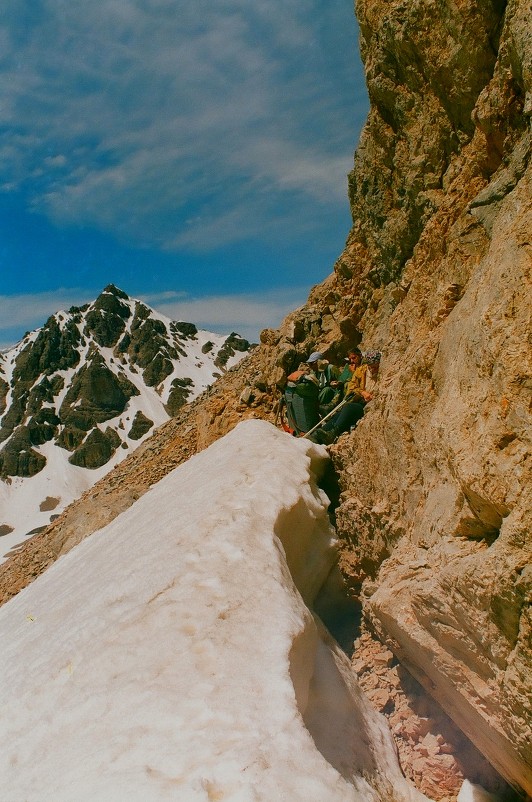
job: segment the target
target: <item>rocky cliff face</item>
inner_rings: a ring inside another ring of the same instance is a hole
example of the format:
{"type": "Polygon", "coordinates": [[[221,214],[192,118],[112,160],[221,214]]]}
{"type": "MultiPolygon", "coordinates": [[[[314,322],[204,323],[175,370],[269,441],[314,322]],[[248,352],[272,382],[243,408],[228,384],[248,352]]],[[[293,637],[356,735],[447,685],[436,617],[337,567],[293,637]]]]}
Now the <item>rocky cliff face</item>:
{"type": "Polygon", "coordinates": [[[372,109],[350,181],[354,225],[337,274],[345,273],[336,284],[356,296],[354,322],[365,344],[384,349],[380,394],[357,432],[334,448],[343,490],[337,521],[355,582],[361,582],[366,614],[380,636],[505,777],[532,794],[530,558],[531,490],[530,351],[532,190],[530,165],[531,17],[525,3],[401,4],[358,3],[372,109]]]}
{"type": "Polygon", "coordinates": [[[330,449],[342,489],[335,518],[343,552],[342,566],[353,591],[361,596],[365,621],[511,785],[532,794],[530,545],[531,501],[530,352],[532,189],[530,118],[532,110],[532,52],[530,7],[526,1],[357,0],[357,8],[371,107],[348,184],[354,225],[332,275],[311,292],[307,305],[288,317],[279,331],[263,331],[259,348],[154,438],[151,451],[162,455],[154,465],[147,446],[114,471],[111,485],[100,485],[19,555],[0,577],[2,594],[8,596],[91,528],[82,511],[99,500],[98,526],[129,504],[129,493],[142,494],[156,476],[228,431],[242,417],[259,416],[275,421],[275,402],[288,372],[311,350],[321,350],[333,361],[355,344],[383,350],[379,392],[358,427],[330,449]]]}
{"type": "Polygon", "coordinates": [[[349,183],[353,226],[333,276],[312,292],[306,309],[278,335],[264,335],[276,348],[276,369],[292,363],[302,350],[319,349],[334,357],[342,347],[358,342],[383,351],[379,394],[355,432],[332,449],[342,489],[337,516],[338,531],[344,542],[344,568],[362,593],[365,615],[382,639],[510,782],[532,793],[530,556],[531,490],[530,346],[532,201],[530,115],[532,111],[532,22],[529,4],[521,2],[384,2],[360,0],[357,5],[371,106],[349,183]]]}

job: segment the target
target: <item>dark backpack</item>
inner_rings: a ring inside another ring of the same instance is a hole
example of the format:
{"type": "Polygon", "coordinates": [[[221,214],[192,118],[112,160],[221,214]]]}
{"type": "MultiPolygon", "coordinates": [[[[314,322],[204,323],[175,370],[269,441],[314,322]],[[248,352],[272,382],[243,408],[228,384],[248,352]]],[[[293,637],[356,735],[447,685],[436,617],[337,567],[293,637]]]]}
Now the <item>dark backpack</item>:
{"type": "Polygon", "coordinates": [[[296,371],[288,376],[287,385],[285,391],[285,398],[288,418],[290,426],[299,434],[307,432],[319,422],[319,408],[318,401],[319,387],[315,382],[308,378],[304,371],[296,371]]]}

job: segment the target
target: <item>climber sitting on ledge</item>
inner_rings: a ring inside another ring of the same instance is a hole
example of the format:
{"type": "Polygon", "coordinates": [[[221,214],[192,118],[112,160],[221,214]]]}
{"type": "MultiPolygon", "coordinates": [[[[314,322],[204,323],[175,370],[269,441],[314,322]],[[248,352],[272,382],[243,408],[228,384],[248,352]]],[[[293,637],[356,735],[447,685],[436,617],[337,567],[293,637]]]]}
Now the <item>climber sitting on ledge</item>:
{"type": "Polygon", "coordinates": [[[363,357],[363,366],[366,366],[365,385],[364,390],[362,394],[366,403],[372,400],[376,392],[381,358],[381,352],[377,350],[368,350],[363,357]]]}
{"type": "Polygon", "coordinates": [[[318,377],[316,372],[318,362],[323,358],[321,353],[315,352],[310,355],[305,363],[287,377],[287,384],[284,395],[288,424],[295,435],[302,435],[309,431],[320,422],[319,406],[319,395],[320,389],[318,377]]]}
{"type": "Polygon", "coordinates": [[[329,444],[335,441],[339,435],[352,429],[363,416],[365,405],[373,399],[376,389],[381,357],[381,353],[375,350],[367,351],[362,362],[362,354],[358,349],[349,355],[350,364],[354,365],[351,373],[351,377],[345,391],[345,402],[335,415],[313,434],[317,443],[329,444]]]}
{"type": "Polygon", "coordinates": [[[343,386],[339,381],[340,369],[323,358],[317,361],[317,369],[316,373],[320,388],[318,397],[319,401],[319,408],[320,416],[323,417],[334,408],[338,404],[342,397],[343,386]]]}

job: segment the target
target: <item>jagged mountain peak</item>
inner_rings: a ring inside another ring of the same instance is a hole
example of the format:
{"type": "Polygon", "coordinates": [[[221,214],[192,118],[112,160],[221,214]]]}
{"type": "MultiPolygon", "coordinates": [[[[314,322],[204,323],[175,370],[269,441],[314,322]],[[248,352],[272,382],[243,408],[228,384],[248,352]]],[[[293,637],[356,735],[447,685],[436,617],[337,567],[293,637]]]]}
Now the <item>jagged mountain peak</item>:
{"type": "Polygon", "coordinates": [[[61,499],[60,508],[77,496],[79,483],[57,490],[49,475],[61,464],[69,477],[73,466],[89,474],[80,484],[84,490],[114,465],[153,430],[208,387],[226,370],[236,364],[249,349],[249,343],[233,332],[228,336],[200,330],[192,323],[171,320],[109,283],[92,303],[57,312],[49,317],[41,328],[26,334],[21,342],[1,355],[0,366],[0,492],[9,497],[9,515],[13,520],[0,520],[0,526],[14,529],[18,513],[14,496],[29,479],[50,484],[54,495],[61,499]]]}

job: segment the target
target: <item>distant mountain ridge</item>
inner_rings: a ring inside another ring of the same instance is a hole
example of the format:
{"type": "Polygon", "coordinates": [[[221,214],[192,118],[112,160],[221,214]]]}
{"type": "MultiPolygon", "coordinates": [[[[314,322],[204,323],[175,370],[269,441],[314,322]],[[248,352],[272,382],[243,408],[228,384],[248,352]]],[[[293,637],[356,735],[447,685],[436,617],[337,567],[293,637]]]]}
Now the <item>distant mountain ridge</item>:
{"type": "MultiPolygon", "coordinates": [[[[109,468],[118,462],[156,427],[175,414],[180,407],[200,394],[250,350],[250,343],[235,333],[225,336],[200,330],[192,323],[172,321],[110,283],[93,302],[51,315],[42,328],[27,334],[19,344],[0,355],[0,499],[4,498],[0,523],[4,532],[14,528],[10,520],[11,504],[6,500],[20,481],[60,467],[60,474],[71,471],[70,466],[99,473],[81,483],[86,489],[109,468]]],[[[50,478],[50,497],[60,496],[50,478]]]]}

